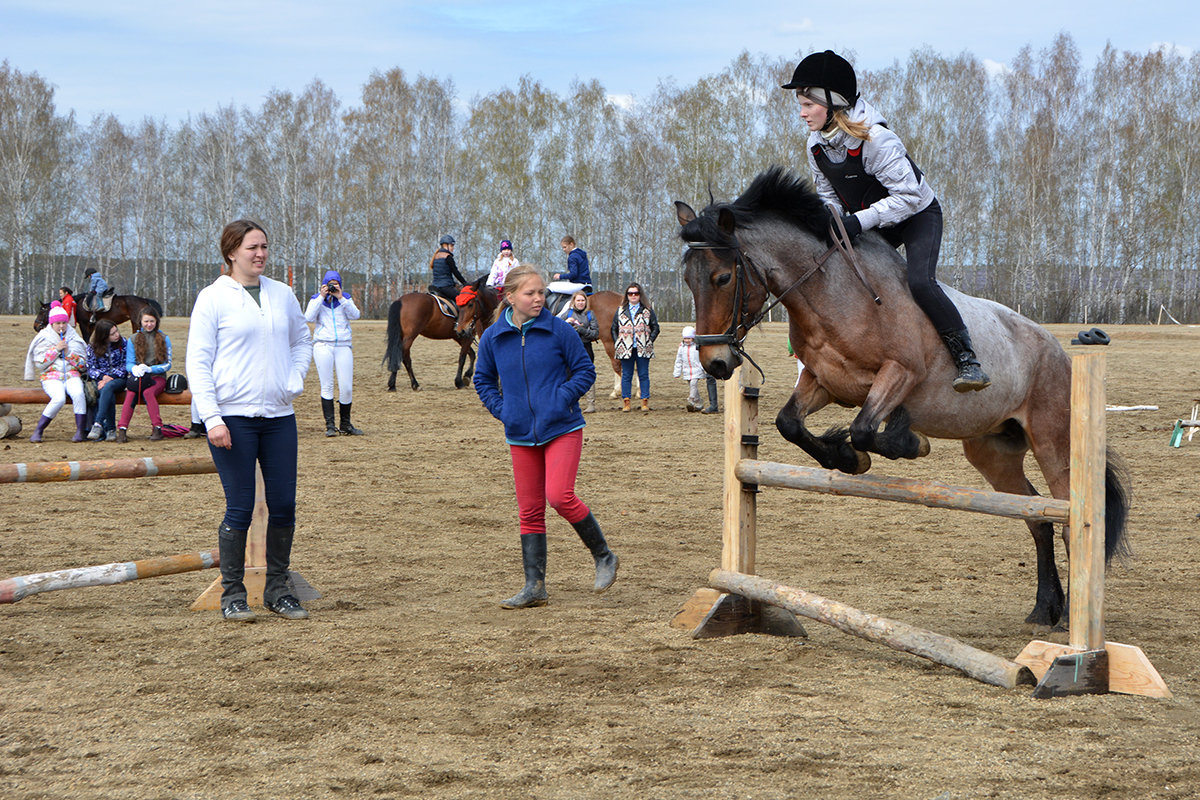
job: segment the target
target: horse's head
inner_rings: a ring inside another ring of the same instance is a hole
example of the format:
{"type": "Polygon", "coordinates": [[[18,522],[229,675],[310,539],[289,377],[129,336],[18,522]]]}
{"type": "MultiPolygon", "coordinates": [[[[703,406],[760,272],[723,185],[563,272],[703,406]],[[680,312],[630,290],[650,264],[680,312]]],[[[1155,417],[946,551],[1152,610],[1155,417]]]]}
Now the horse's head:
{"type": "Polygon", "coordinates": [[[762,307],[768,293],[759,275],[752,275],[735,233],[737,225],[733,209],[726,205],[710,206],[699,217],[687,203],[676,202],[677,217],[682,228],[680,235],[689,248],[683,258],[685,280],[693,294],[695,306],[696,337],[701,363],[708,374],[726,380],[741,363],[740,343],[752,325],[750,321],[762,307]]]}
{"type": "Polygon", "coordinates": [[[36,313],[33,325],[35,332],[39,332],[47,326],[50,307],[50,303],[46,302],[42,302],[39,309],[36,313]]]}
{"type": "Polygon", "coordinates": [[[458,314],[454,335],[456,339],[465,340],[480,336],[486,328],[498,303],[498,292],[492,287],[484,285],[487,276],[485,275],[463,288],[457,298],[458,314]]]}

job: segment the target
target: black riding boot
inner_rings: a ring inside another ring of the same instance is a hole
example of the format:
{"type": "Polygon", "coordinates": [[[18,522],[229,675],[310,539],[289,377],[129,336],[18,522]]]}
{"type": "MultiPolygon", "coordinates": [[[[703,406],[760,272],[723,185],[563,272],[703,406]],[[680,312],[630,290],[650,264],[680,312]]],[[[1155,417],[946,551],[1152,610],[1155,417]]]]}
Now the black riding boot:
{"type": "Polygon", "coordinates": [[[264,590],[264,605],[268,610],[290,619],[306,619],[309,615],[293,594],[288,578],[288,571],[294,534],[294,526],[280,527],[267,525],[266,534],[266,568],[264,590]]]}
{"type": "Polygon", "coordinates": [[[223,522],[219,527],[219,551],[222,589],[221,608],[223,617],[227,620],[253,622],[255,617],[247,602],[247,591],[243,582],[247,531],[233,530],[223,522]]]}
{"type": "Polygon", "coordinates": [[[535,607],[545,605],[549,598],[545,586],[545,576],[547,552],[546,533],[539,534],[524,534],[520,536],[522,549],[523,565],[526,582],[524,587],[519,593],[501,602],[501,607],[507,609],[535,607]]]}
{"type": "Polygon", "coordinates": [[[334,399],[321,398],[322,409],[326,426],[325,436],[330,437],[334,437],[338,435],[338,431],[335,424],[334,411],[334,399]]]}
{"type": "Polygon", "coordinates": [[[701,412],[707,414],[718,413],[718,397],[716,380],[710,377],[706,379],[708,399],[708,406],[701,412]]]}
{"type": "Polygon", "coordinates": [[[340,432],[345,435],[364,435],[364,432],[354,426],[351,422],[351,403],[339,403],[340,428],[340,432]]]}
{"type": "Polygon", "coordinates": [[[959,330],[939,333],[943,340],[957,369],[957,375],[953,382],[953,387],[956,392],[980,391],[990,385],[990,380],[983,370],[974,352],[968,331],[964,328],[959,330]]]}
{"type": "Polygon", "coordinates": [[[591,552],[595,560],[596,574],[594,592],[603,592],[615,582],[619,559],[609,548],[600,527],[593,514],[591,512],[582,520],[572,525],[581,539],[591,552]]]}

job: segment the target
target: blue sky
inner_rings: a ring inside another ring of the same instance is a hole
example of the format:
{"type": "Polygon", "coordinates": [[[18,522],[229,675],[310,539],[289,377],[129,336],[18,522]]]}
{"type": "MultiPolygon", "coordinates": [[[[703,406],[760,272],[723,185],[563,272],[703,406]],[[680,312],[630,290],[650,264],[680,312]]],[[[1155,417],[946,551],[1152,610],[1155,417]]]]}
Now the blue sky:
{"type": "Polygon", "coordinates": [[[967,0],[908,0],[902,3],[822,3],[787,0],[724,2],[522,0],[518,1],[300,0],[158,0],[0,0],[0,58],[23,72],[36,72],[55,86],[60,113],[72,108],[83,125],[103,111],[132,124],[147,116],[172,122],[225,105],[257,107],[271,89],[299,92],[316,77],[334,90],[344,105],[354,105],[372,71],[401,67],[411,79],[420,74],[453,79],[463,99],[513,85],[526,73],[560,94],[567,92],[573,79],[597,79],[611,95],[650,96],[661,79],[685,85],[722,69],[743,50],[783,57],[828,47],[853,54],[860,68],[881,68],[924,46],[949,56],[965,51],[995,64],[1007,64],[1026,43],[1036,50],[1048,47],[1059,32],[1070,33],[1089,67],[1106,44],[1140,53],[1167,44],[1189,57],[1200,49],[1200,11],[1195,0],[1056,2],[1024,0],[978,3],[967,0]]]}

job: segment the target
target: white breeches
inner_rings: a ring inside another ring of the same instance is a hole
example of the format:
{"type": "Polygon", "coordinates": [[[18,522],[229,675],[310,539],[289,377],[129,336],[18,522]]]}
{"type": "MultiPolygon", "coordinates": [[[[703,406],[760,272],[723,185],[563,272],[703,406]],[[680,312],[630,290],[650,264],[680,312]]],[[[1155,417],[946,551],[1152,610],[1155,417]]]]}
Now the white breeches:
{"type": "Polygon", "coordinates": [[[65,381],[54,379],[48,379],[41,382],[43,390],[51,398],[41,414],[49,418],[54,418],[64,406],[68,393],[72,401],[74,414],[87,414],[87,407],[83,384],[80,377],[69,377],[65,381]]]}
{"type": "Polygon", "coordinates": [[[353,352],[350,346],[333,346],[317,341],[313,346],[313,355],[320,382],[320,394],[323,399],[334,399],[333,391],[334,373],[336,372],[339,394],[339,403],[350,404],[352,400],[353,366],[353,352]]]}

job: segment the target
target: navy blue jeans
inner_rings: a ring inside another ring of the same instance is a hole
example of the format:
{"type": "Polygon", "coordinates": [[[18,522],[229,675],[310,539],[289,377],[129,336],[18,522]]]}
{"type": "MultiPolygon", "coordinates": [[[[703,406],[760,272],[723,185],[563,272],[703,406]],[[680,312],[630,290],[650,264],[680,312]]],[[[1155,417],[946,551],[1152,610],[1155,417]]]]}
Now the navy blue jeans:
{"type": "Polygon", "coordinates": [[[256,463],[261,467],[268,513],[268,526],[284,528],[294,526],[295,522],[298,452],[296,419],[294,415],[274,418],[226,416],[224,421],[230,432],[232,447],[228,449],[209,446],[224,489],[226,500],[225,525],[236,531],[247,531],[251,523],[255,501],[256,463]]]}
{"type": "Polygon", "coordinates": [[[99,388],[95,418],[95,422],[100,423],[105,433],[115,430],[116,425],[114,393],[122,391],[126,388],[126,378],[115,378],[99,388]]]}
{"type": "Polygon", "coordinates": [[[632,378],[635,368],[638,376],[640,397],[647,400],[650,396],[649,358],[638,355],[636,347],[633,347],[629,358],[620,359],[621,369],[621,391],[623,399],[629,399],[632,391],[632,378]]]}

